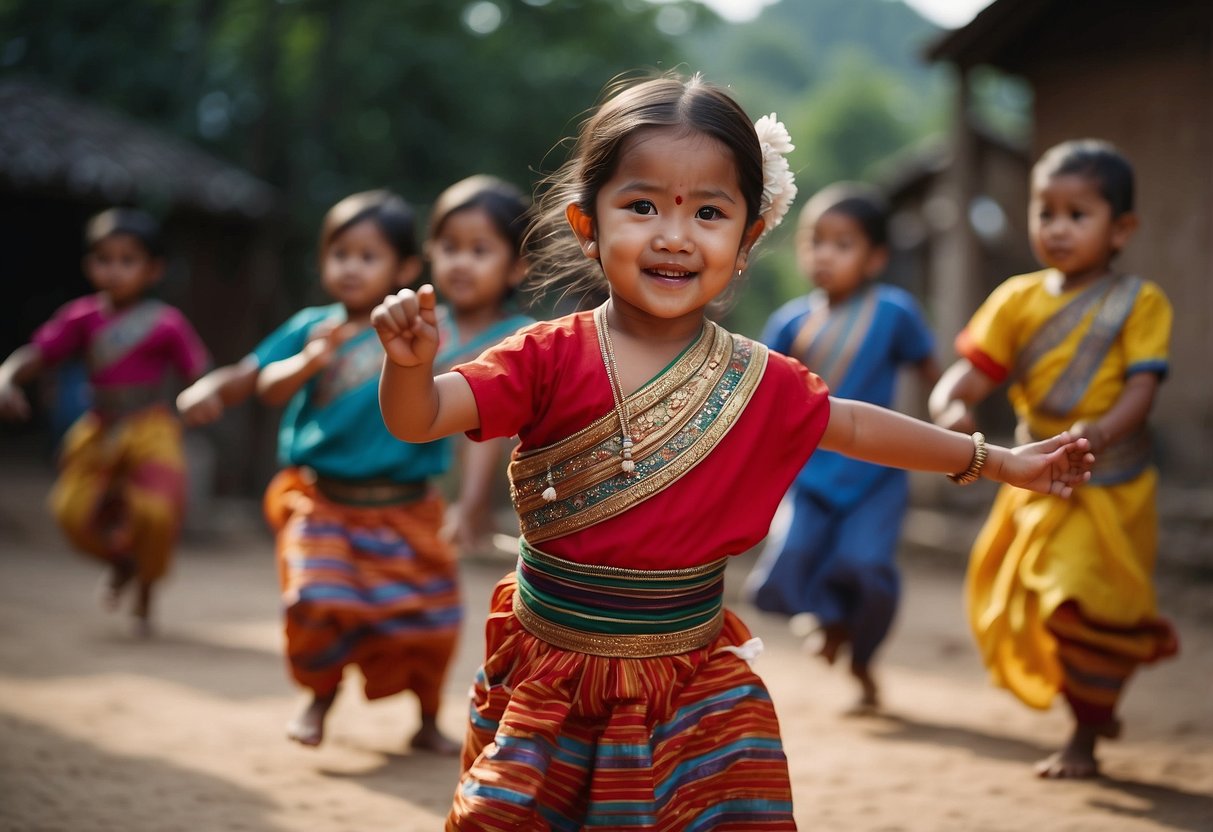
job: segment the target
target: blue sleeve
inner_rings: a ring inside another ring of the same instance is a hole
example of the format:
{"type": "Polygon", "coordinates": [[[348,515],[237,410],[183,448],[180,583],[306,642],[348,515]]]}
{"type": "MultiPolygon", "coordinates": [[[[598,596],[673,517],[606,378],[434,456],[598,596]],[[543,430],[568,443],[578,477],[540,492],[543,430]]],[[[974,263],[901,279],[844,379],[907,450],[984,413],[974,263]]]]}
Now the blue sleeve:
{"type": "Polygon", "coordinates": [[[925,316],[917,300],[907,292],[898,289],[893,299],[898,308],[898,324],[895,337],[895,347],[898,363],[916,364],[930,357],[934,351],[934,337],[926,322],[925,316]]]}
{"type": "Polygon", "coordinates": [[[307,342],[308,332],[315,323],[330,316],[330,307],[309,307],[298,312],[263,339],[250,353],[257,361],[259,366],[263,368],[271,363],[291,357],[301,351],[307,342]]]}

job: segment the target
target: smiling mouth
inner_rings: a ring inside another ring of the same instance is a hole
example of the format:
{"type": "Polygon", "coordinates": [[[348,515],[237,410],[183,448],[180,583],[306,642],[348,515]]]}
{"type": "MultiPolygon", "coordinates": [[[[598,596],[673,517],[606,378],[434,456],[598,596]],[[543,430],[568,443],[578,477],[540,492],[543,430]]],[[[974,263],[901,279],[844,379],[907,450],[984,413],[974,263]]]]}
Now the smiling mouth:
{"type": "Polygon", "coordinates": [[[658,279],[670,281],[681,281],[690,279],[696,277],[698,273],[682,269],[660,268],[650,268],[642,270],[649,276],[658,279]]]}

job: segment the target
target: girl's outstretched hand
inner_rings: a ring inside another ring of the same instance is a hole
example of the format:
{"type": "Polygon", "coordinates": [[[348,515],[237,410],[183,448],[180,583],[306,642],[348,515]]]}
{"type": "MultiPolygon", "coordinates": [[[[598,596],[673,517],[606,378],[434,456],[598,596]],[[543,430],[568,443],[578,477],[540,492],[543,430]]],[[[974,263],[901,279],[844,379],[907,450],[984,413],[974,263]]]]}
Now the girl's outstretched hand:
{"type": "Polygon", "coordinates": [[[435,293],[432,285],[426,284],[417,290],[403,289],[396,294],[388,296],[371,312],[371,321],[381,341],[388,358],[394,363],[403,367],[415,367],[432,363],[438,349],[438,336],[435,293]]]}
{"type": "Polygon", "coordinates": [[[998,478],[1009,484],[1037,492],[1068,498],[1076,487],[1087,481],[1090,477],[1095,458],[1090,451],[1090,442],[1084,437],[1076,437],[1068,432],[1063,432],[1048,439],[1012,448],[1005,457],[998,478]]]}

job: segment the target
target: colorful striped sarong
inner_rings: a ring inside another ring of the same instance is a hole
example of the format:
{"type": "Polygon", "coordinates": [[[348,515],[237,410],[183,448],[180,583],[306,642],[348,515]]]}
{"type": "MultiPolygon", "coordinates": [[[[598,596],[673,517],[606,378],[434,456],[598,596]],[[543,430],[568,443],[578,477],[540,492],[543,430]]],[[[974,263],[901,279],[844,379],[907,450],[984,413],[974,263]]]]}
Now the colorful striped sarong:
{"type": "Polygon", "coordinates": [[[153,583],[167,573],[184,514],[185,467],[180,424],[164,406],[152,406],[113,420],[103,420],[96,412],[88,412],[74,423],[63,440],[60,455],[61,472],[49,497],[52,512],[72,544],[81,551],[109,563],[118,557],[134,556],[137,580],[145,584],[153,583]],[[108,512],[110,521],[128,526],[131,542],[130,551],[114,552],[102,525],[108,512]]]}
{"type": "MultiPolygon", "coordinates": [[[[517,616],[524,604],[534,613],[536,583],[550,596],[564,595],[559,611],[570,625],[577,617],[575,604],[591,594],[597,601],[582,612],[604,620],[635,618],[622,614],[626,579],[641,573],[613,568],[614,581],[593,581],[568,562],[569,570],[554,570],[549,555],[538,581],[524,548],[525,602],[517,573],[504,578],[495,589],[487,626],[487,658],[473,685],[469,728],[463,748],[463,772],[446,830],[579,830],[586,828],[626,830],[794,830],[789,776],[774,709],[765,687],[743,659],[728,650],[748,642],[751,633],[735,615],[719,607],[719,624],[700,646],[678,654],[628,658],[562,649],[532,634],[517,616]],[[614,596],[614,609],[596,610],[604,594],[614,596]]],[[[682,610],[694,608],[703,600],[691,597],[682,610]]],[[[642,589],[634,612],[648,604],[642,589]]]]}
{"type": "Polygon", "coordinates": [[[335,692],[346,665],[357,665],[364,677],[366,698],[375,699],[410,690],[418,695],[424,715],[438,712],[445,674],[456,645],[462,614],[453,550],[438,537],[444,514],[444,501],[432,490],[413,502],[384,505],[354,505],[338,503],[324,496],[302,469],[292,468],[279,472],[266,491],[265,516],[277,534],[277,563],[284,604],[287,659],[293,679],[322,698],[335,692]]]}
{"type": "Polygon", "coordinates": [[[1061,690],[1079,723],[1098,725],[1112,722],[1123,686],[1139,664],[1151,662],[1175,654],[1178,648],[1176,633],[1165,619],[1155,617],[1135,626],[1102,625],[1085,617],[1075,602],[1067,602],[1058,607],[1048,619],[1046,626],[1057,642],[1057,653],[1063,677],[1061,690]]]}

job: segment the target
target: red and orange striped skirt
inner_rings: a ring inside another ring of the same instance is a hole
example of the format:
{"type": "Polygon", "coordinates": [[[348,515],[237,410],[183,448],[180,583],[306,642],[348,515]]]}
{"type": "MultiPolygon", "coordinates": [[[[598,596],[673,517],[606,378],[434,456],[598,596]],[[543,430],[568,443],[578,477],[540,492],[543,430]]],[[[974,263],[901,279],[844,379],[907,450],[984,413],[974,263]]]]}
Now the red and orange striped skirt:
{"type": "Polygon", "coordinates": [[[438,537],[444,514],[443,499],[432,491],[411,502],[382,505],[349,505],[327,498],[301,469],[291,468],[280,472],[268,487],[264,503],[267,519],[276,532],[277,561],[285,615],[286,652],[291,674],[298,683],[322,697],[334,693],[348,664],[357,666],[365,679],[365,697],[373,700],[411,689],[418,695],[423,714],[437,713],[447,668],[455,648],[462,617],[455,558],[452,549],[438,537]]]}
{"type": "MultiPolygon", "coordinates": [[[[501,580],[494,593],[487,628],[486,660],[475,680],[462,762],[463,772],[446,828],[450,830],[579,829],[591,827],[625,830],[795,830],[788,771],[775,712],[763,683],[733,650],[750,641],[750,632],[736,616],[722,608],[719,625],[701,646],[675,655],[628,658],[562,649],[531,633],[516,611],[526,606],[528,621],[537,615],[570,620],[579,604],[592,615],[618,617],[600,610],[604,595],[624,596],[616,569],[607,581],[590,586],[572,572],[548,571],[539,579],[520,568],[527,591],[520,596],[518,572],[501,580]]],[[[652,596],[637,595],[636,614],[652,609],[652,596]]],[[[702,599],[689,598],[688,607],[695,607],[702,599]]]]}

